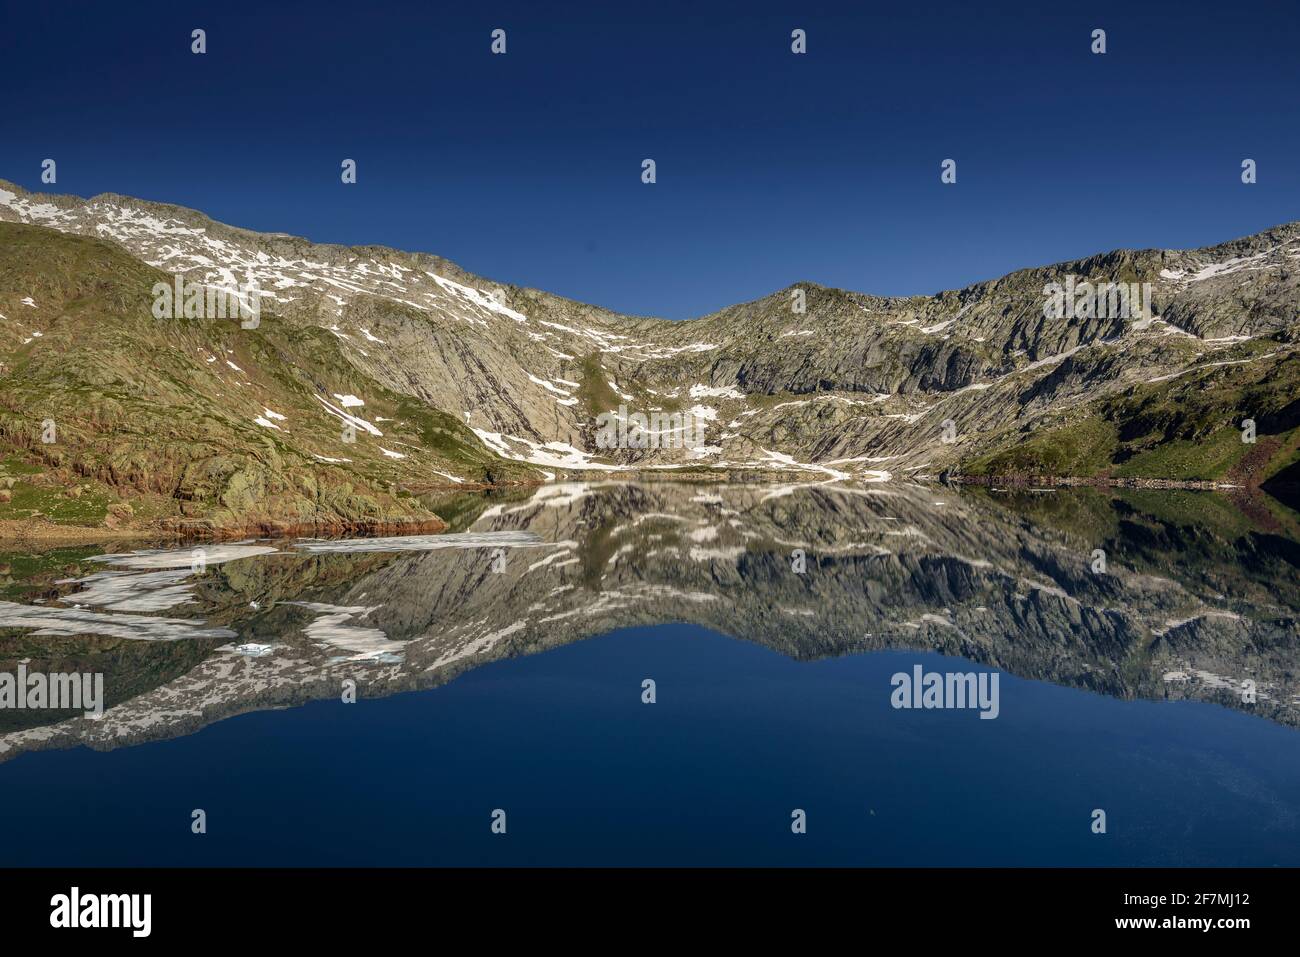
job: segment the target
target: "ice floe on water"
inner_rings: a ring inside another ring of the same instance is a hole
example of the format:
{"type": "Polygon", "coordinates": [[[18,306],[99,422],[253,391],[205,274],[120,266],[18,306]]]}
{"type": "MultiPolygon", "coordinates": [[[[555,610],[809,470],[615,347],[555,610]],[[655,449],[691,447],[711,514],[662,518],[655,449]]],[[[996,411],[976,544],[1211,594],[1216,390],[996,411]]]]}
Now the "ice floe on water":
{"type": "Polygon", "coordinates": [[[133,640],[171,641],[184,639],[235,638],[235,632],[221,627],[208,627],[204,621],[175,619],[133,614],[109,613],[79,608],[63,608],[44,605],[24,605],[0,600],[0,627],[31,629],[34,636],[74,636],[91,634],[133,640]]]}
{"type": "Polygon", "coordinates": [[[116,567],[142,569],[191,568],[197,564],[210,565],[258,555],[274,553],[278,549],[265,545],[239,544],[208,544],[188,548],[145,550],[95,556],[91,560],[103,562],[116,567]]]}
{"type": "Polygon", "coordinates": [[[252,658],[256,658],[263,657],[272,653],[273,649],[271,645],[256,643],[244,643],[236,646],[225,646],[218,650],[226,651],[252,658]]]}
{"type": "Polygon", "coordinates": [[[192,600],[192,576],[208,564],[215,564],[278,551],[270,546],[237,543],[168,550],[151,550],[96,556],[91,559],[115,566],[82,578],[60,580],[57,584],[77,584],[83,586],[81,590],[69,596],[66,601],[121,612],[159,612],[192,600]]]}
{"type": "Polygon", "coordinates": [[[159,612],[192,600],[192,583],[186,581],[193,573],[187,568],[177,570],[169,569],[141,572],[106,570],[81,579],[60,581],[59,584],[74,583],[82,585],[83,589],[68,597],[68,601],[122,612],[159,612]]]}
{"type": "Polygon", "coordinates": [[[515,531],[491,532],[419,535],[333,540],[304,540],[293,543],[295,548],[315,553],[330,552],[346,553],[418,551],[496,547],[535,547],[547,544],[536,533],[515,531]]]}

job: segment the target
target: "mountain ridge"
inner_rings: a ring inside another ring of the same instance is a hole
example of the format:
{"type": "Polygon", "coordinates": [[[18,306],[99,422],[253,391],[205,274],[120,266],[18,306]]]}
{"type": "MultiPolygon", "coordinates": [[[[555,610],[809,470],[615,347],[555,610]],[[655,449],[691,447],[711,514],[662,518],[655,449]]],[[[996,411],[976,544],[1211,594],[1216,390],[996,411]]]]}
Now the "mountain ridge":
{"type": "Polygon", "coordinates": [[[757,304],[799,288],[843,292],[887,302],[937,298],[956,295],[1022,274],[1059,271],[1072,267],[1081,272],[1091,262],[1127,254],[1205,254],[1250,248],[1255,240],[1272,239],[1277,243],[1300,238],[1300,220],[1278,222],[1257,231],[1207,246],[1170,248],[1154,247],[1116,247],[1090,255],[1020,267],[995,278],[976,281],[963,286],[945,287],[934,292],[899,295],[883,295],[831,285],[813,279],[801,279],[776,288],[768,293],[709,312],[680,319],[669,319],[651,314],[622,313],[613,308],[552,292],[543,288],[496,280],[486,274],[472,272],[454,260],[426,250],[405,250],[380,243],[351,244],[319,241],[294,233],[259,231],[224,222],[192,207],[107,191],[84,197],[69,193],[40,193],[29,190],[17,183],[0,178],[0,190],[13,192],[18,198],[53,203],[60,201],[71,208],[101,201],[140,206],[196,219],[220,228],[256,238],[280,239],[317,247],[359,252],[380,252],[427,258],[445,265],[448,269],[474,279],[542,294],[633,321],[648,320],[677,323],[698,321],[739,306],[757,304]]]}
{"type": "MultiPolygon", "coordinates": [[[[186,208],[107,193],[88,199],[36,194],[0,180],[0,222],[102,240],[148,267],[208,287],[255,284],[274,328],[303,341],[332,336],[324,374],[304,343],[293,356],[302,381],[287,401],[295,423],[345,413],[330,396],[372,402],[356,388],[384,394],[388,410],[436,416],[447,440],[478,447],[469,470],[416,440],[399,452],[385,445],[368,483],[404,486],[446,482],[534,481],[620,471],[800,476],[805,479],[883,481],[891,477],[1036,475],[1209,481],[1256,485],[1292,471],[1300,455],[1300,223],[1285,224],[1205,248],[1115,250],[923,296],[878,297],[804,281],[688,321],[624,315],[540,290],[486,281],[443,257],[374,245],[350,247],[231,227],[186,208]],[[703,442],[604,445],[597,423],[611,413],[695,424],[703,442]],[[1138,313],[1097,296],[1077,314],[1049,316],[1048,289],[1077,282],[1138,293],[1138,313]],[[353,391],[329,383],[354,376],[353,391]],[[1259,435],[1243,441],[1247,419],[1259,435]]],[[[0,288],[0,315],[59,324],[64,306],[25,305],[44,267],[34,262],[0,288]]],[[[138,323],[142,290],[115,296],[138,313],[117,323],[135,330],[123,353],[149,354],[149,334],[138,323]]],[[[307,451],[319,466],[353,464],[320,434],[307,451]]],[[[14,359],[40,352],[48,329],[10,337],[14,359]]],[[[205,380],[186,408],[217,402],[219,383],[205,380]]],[[[69,362],[92,378],[94,363],[74,352],[91,347],[76,339],[69,362]]],[[[345,523],[380,517],[343,509],[345,523]]],[[[363,446],[383,430],[367,418],[363,446]]],[[[182,327],[152,326],[183,340],[182,327]]],[[[270,387],[249,376],[239,388],[270,387]]]]}

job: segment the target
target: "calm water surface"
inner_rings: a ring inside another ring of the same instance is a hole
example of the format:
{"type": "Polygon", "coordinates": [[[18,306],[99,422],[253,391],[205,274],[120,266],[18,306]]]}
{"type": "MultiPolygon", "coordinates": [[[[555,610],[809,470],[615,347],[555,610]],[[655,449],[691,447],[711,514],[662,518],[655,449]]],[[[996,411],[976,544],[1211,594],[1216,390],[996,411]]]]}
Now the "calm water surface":
{"type": "Polygon", "coordinates": [[[1300,709],[1296,515],[1278,504],[1180,492],[966,492],[914,486],[714,486],[609,482],[551,486],[506,497],[463,496],[440,505],[456,521],[451,535],[342,542],[280,541],[106,554],[95,548],[2,555],[0,673],[103,673],[108,708],[97,721],[70,711],[0,709],[0,811],[12,825],[0,847],[1,865],[260,864],[1077,864],[1300,865],[1300,709]],[[997,718],[970,708],[895,709],[893,677],[928,672],[997,675],[997,718]],[[191,833],[192,810],[206,811],[208,833],[191,833]],[[505,811],[507,834],[491,833],[493,810],[505,811]],[[1105,810],[1106,833],[1092,833],[1094,809],[1105,810]],[[793,811],[806,815],[806,834],[792,833],[793,811]]]}

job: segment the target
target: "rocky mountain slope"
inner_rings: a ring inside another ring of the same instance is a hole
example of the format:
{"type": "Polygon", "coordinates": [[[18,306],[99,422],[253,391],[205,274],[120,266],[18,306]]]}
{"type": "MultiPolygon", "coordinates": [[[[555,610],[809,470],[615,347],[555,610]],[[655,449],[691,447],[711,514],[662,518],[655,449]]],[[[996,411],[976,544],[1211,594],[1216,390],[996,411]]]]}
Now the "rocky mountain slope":
{"type": "Polygon", "coordinates": [[[351,365],[331,333],[264,313],[255,330],[230,322],[158,320],[151,315],[150,288],[170,277],[130,257],[112,243],[0,222],[0,288],[23,287],[24,299],[7,296],[0,318],[0,436],[7,447],[5,497],[11,513],[37,512],[57,519],[120,522],[151,518],[191,532],[218,527],[231,531],[440,527],[442,521],[398,486],[444,473],[456,481],[484,481],[520,470],[490,453],[462,423],[405,395],[384,388],[351,365]]]}
{"type": "Polygon", "coordinates": [[[339,247],[225,226],[191,210],[107,194],[90,199],[32,194],[0,180],[0,359],[6,367],[0,398],[10,417],[0,433],[19,455],[12,470],[50,464],[32,439],[44,418],[71,418],[74,442],[55,466],[108,484],[86,490],[111,497],[125,484],[158,497],[143,508],[162,517],[228,523],[260,501],[252,524],[358,523],[429,519],[400,494],[421,483],[538,480],[620,469],[683,469],[869,479],[949,473],[1151,477],[1256,484],[1294,470],[1300,438],[1300,223],[1213,247],[1192,251],[1124,250],[1019,273],[930,297],[881,298],[803,283],[699,319],[682,322],[623,316],[542,292],[476,278],[439,257],[378,247],[339,247]],[[266,318],[255,331],[231,322],[151,318],[149,290],[162,272],[211,286],[257,285],[266,318]],[[678,415],[703,427],[703,440],[688,448],[601,448],[596,417],[621,408],[626,413],[678,415]],[[1141,312],[1045,316],[1045,287],[1070,282],[1151,284],[1141,312]],[[358,441],[344,446],[335,433],[346,415],[357,419],[358,441]],[[1242,442],[1243,420],[1254,421],[1255,442],[1242,442]],[[157,460],[157,436],[167,437],[165,461],[157,460]]]}

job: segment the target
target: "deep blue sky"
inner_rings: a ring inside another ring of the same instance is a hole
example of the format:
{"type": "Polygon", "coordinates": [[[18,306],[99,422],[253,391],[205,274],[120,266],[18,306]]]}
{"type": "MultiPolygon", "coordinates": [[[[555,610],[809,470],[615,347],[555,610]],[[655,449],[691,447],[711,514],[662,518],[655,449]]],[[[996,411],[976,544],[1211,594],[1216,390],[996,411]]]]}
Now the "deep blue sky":
{"type": "Polygon", "coordinates": [[[807,280],[880,294],[931,293],[1030,266],[1124,246],[1190,247],[1226,240],[1300,217],[1300,14],[1294,3],[839,3],[393,3],[22,3],[5,0],[0,58],[0,176],[38,190],[41,159],[58,160],[58,191],[85,195],[113,191],[190,206],[235,225],[349,244],[376,243],[437,253],[490,278],[542,288],[627,312],[687,318],[807,280]],[[346,157],[359,161],[359,183],[342,186],[339,163],[346,157]],[[808,55],[793,56],[788,35],[797,26],[808,32],[808,55]],[[1240,184],[1240,162],[1248,156],[1259,163],[1259,183],[1240,184]],[[490,30],[508,30],[508,54],[489,54],[490,30]],[[640,183],[640,163],[647,156],[658,162],[658,184],[640,183]],[[1093,27],[1108,30],[1108,54],[1088,52],[1093,27]],[[939,183],[940,161],[958,160],[958,184],[939,183]],[[208,54],[190,54],[190,31],[207,29],[208,54]]]}

